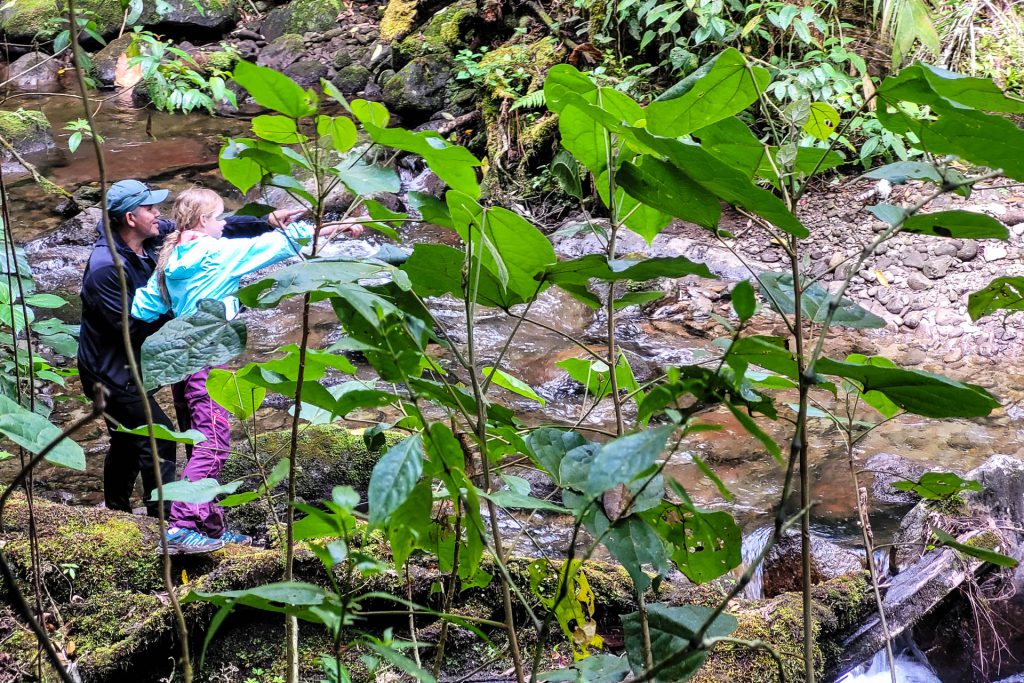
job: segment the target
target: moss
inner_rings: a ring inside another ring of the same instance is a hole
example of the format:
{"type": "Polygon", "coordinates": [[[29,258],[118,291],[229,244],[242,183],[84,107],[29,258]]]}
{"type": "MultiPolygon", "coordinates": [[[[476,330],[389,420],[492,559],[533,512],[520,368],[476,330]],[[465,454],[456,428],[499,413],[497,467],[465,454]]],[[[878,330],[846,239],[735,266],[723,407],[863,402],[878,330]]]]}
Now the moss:
{"type": "Polygon", "coordinates": [[[924,503],[928,509],[951,517],[958,517],[966,515],[969,511],[969,507],[966,500],[962,494],[958,492],[940,499],[930,500],[925,500],[924,503]]]}
{"type": "Polygon", "coordinates": [[[417,0],[389,0],[380,24],[380,39],[382,43],[389,43],[401,39],[410,33],[413,29],[418,9],[417,0]]]}
{"type": "Polygon", "coordinates": [[[66,611],[65,618],[68,622],[68,637],[76,643],[76,648],[81,655],[104,649],[128,637],[137,624],[143,622],[147,616],[160,608],[162,604],[157,596],[117,591],[104,594],[86,602],[72,604],[66,611]]]}
{"type": "Polygon", "coordinates": [[[529,93],[543,86],[543,82],[549,69],[560,62],[565,50],[552,36],[547,36],[529,44],[515,43],[507,44],[485,54],[480,61],[479,68],[496,73],[500,70],[506,75],[484,78],[488,90],[487,95],[493,98],[517,99],[521,95],[529,93]],[[516,72],[522,68],[521,75],[514,79],[507,74],[516,72]]]}
{"type": "Polygon", "coordinates": [[[964,545],[972,547],[995,551],[1002,547],[1004,543],[1003,539],[994,531],[990,530],[986,530],[964,541],[964,545]]]}
{"type": "Polygon", "coordinates": [[[220,50],[211,52],[205,54],[205,65],[211,69],[227,72],[231,71],[240,59],[240,54],[235,50],[220,50]]]}
{"type": "Polygon", "coordinates": [[[467,28],[467,23],[476,15],[478,8],[475,0],[461,0],[434,15],[423,28],[409,35],[395,46],[396,53],[406,61],[429,54],[453,54],[459,49],[466,47],[471,36],[467,28]]]}
{"type": "Polygon", "coordinates": [[[343,10],[342,0],[295,0],[289,5],[291,13],[287,28],[289,32],[301,33],[325,31],[336,27],[338,14],[343,10]]]}
{"type": "MultiPolygon", "coordinates": [[[[0,33],[7,34],[8,38],[30,38],[36,35],[43,40],[51,38],[64,29],[62,24],[50,20],[61,15],[56,0],[19,0],[0,18],[0,33]]],[[[110,34],[120,26],[123,16],[119,3],[108,0],[79,0],[76,4],[77,16],[95,18],[100,34],[110,34]]]]}
{"type": "Polygon", "coordinates": [[[51,126],[43,111],[19,109],[15,111],[0,111],[0,135],[10,143],[29,138],[41,132],[50,130],[51,126]]]}

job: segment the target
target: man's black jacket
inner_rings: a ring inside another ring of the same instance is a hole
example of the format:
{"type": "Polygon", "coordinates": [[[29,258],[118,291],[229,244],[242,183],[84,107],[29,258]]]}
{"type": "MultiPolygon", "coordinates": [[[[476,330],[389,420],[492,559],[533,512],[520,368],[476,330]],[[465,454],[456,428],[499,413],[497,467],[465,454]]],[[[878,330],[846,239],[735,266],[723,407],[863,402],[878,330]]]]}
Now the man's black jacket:
{"type": "MultiPolygon", "coordinates": [[[[121,322],[122,302],[117,270],[109,252],[107,240],[100,225],[100,236],[95,244],[84,273],[81,291],[82,315],[78,355],[78,366],[86,393],[92,395],[92,384],[98,381],[115,390],[130,390],[134,388],[123,343],[121,322]]],[[[146,284],[153,272],[164,237],[175,229],[175,222],[165,219],[159,219],[160,235],[144,242],[145,256],[137,254],[125,244],[118,234],[114,233],[116,251],[120,254],[124,265],[129,308],[136,290],[146,284]]],[[[223,233],[224,237],[253,237],[273,229],[266,221],[256,217],[228,217],[223,233]]],[[[142,342],[161,327],[171,316],[167,316],[151,324],[129,317],[130,333],[135,358],[140,359],[142,342]]]]}

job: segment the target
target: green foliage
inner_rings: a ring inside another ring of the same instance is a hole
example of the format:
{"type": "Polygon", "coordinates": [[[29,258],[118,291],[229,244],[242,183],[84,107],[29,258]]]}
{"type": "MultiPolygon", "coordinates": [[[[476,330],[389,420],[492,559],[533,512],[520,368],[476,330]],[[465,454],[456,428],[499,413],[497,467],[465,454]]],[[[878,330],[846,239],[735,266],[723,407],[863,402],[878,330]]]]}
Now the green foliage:
{"type": "MultiPolygon", "coordinates": [[[[656,681],[685,681],[692,677],[700,668],[708,655],[705,649],[689,650],[688,643],[712,615],[711,609],[694,605],[675,607],[655,603],[648,606],[651,650],[656,662],[670,660],[676,663],[666,668],[656,681]]],[[[633,613],[622,618],[627,647],[627,656],[634,675],[642,675],[646,668],[642,655],[643,648],[638,646],[643,639],[639,614],[633,613]]],[[[728,614],[720,614],[713,619],[705,632],[708,637],[722,637],[730,635],[739,626],[736,618],[728,614]]]]}
{"type": "Polygon", "coordinates": [[[201,108],[212,113],[217,105],[222,102],[237,106],[235,95],[226,85],[227,71],[220,68],[212,60],[205,68],[201,67],[191,55],[148,31],[138,30],[132,34],[133,40],[128,50],[129,66],[137,66],[141,68],[146,90],[153,104],[158,110],[190,112],[201,108]]]}
{"type": "Polygon", "coordinates": [[[976,558],[1000,567],[1013,569],[1017,567],[1019,562],[1013,558],[986,548],[968,543],[962,543],[940,528],[932,528],[932,534],[940,544],[954,549],[965,555],[976,558]]]}
{"type": "Polygon", "coordinates": [[[1024,277],[1000,277],[995,279],[984,288],[970,295],[968,301],[968,313],[973,321],[1000,310],[1004,310],[1010,313],[1024,310],[1024,277]]]}
{"type": "Polygon", "coordinates": [[[942,473],[928,472],[923,475],[916,481],[910,480],[896,481],[892,483],[893,488],[913,492],[925,500],[946,500],[964,491],[971,491],[980,492],[983,487],[976,481],[963,479],[954,473],[946,472],[942,473]]]}
{"type": "Polygon", "coordinates": [[[44,417],[28,410],[9,398],[0,395],[0,433],[7,439],[34,454],[38,454],[55,442],[45,457],[47,461],[84,472],[86,466],[84,453],[81,446],[67,438],[61,438],[61,431],[44,417]]]}

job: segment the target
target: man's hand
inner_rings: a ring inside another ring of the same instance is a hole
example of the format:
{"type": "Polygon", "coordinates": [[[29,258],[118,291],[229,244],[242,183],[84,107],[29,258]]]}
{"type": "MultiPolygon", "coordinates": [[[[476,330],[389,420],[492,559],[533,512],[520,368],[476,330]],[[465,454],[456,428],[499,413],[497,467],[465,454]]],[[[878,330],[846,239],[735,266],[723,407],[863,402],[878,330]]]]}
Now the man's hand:
{"type": "Polygon", "coordinates": [[[295,221],[300,216],[306,212],[306,209],[300,208],[294,208],[292,209],[279,209],[269,214],[266,219],[271,226],[282,228],[295,221]]]}

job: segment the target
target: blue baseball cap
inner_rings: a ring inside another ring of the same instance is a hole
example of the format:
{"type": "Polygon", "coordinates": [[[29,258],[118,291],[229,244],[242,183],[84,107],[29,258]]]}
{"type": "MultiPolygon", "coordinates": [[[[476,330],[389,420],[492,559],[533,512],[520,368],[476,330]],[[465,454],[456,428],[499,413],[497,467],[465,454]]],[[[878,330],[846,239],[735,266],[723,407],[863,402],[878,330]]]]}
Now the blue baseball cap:
{"type": "Polygon", "coordinates": [[[107,192],[107,209],[109,213],[116,215],[123,215],[134,210],[140,206],[149,206],[161,203],[169,196],[169,190],[152,189],[142,182],[135,180],[123,180],[114,183],[107,192]]]}

